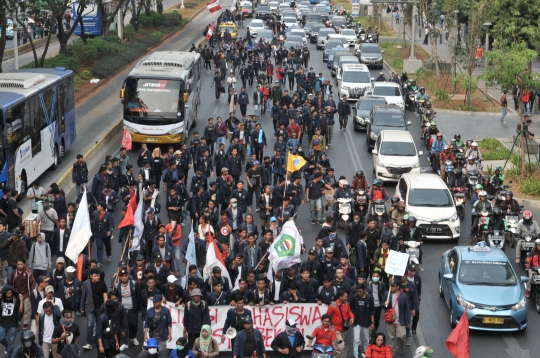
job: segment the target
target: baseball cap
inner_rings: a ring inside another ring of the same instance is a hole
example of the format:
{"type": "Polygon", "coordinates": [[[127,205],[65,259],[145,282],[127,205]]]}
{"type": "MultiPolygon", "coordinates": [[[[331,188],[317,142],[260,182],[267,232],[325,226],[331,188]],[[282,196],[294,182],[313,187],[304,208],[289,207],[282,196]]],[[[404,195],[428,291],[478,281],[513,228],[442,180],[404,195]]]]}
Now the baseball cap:
{"type": "Polygon", "coordinates": [[[256,160],[256,161],[253,162],[253,165],[260,165],[260,162],[256,160]]]}
{"type": "Polygon", "coordinates": [[[125,260],[121,260],[120,262],[119,260],[118,267],[121,268],[126,268],[127,266],[127,262],[125,260]]]}
{"type": "Polygon", "coordinates": [[[41,276],[39,276],[36,280],[36,282],[39,284],[40,283],[49,281],[49,277],[41,276]]]}
{"type": "Polygon", "coordinates": [[[149,213],[154,213],[154,208],[153,207],[149,207],[146,212],[149,213]]]}
{"type": "Polygon", "coordinates": [[[45,292],[47,293],[54,292],[54,287],[50,285],[48,285],[47,287],[46,285],[45,292]]]}
{"type": "Polygon", "coordinates": [[[127,275],[128,273],[129,272],[125,269],[122,269],[121,271],[120,269],[119,276],[127,275]]]}
{"type": "Polygon", "coordinates": [[[412,271],[416,271],[417,269],[417,265],[413,263],[412,263],[408,265],[407,270],[412,271]]]}
{"type": "Polygon", "coordinates": [[[253,320],[252,320],[251,316],[247,315],[249,316],[244,317],[243,319],[244,323],[253,324],[253,320]]]}
{"type": "Polygon", "coordinates": [[[58,257],[56,261],[56,264],[63,263],[61,264],[65,264],[65,259],[62,257],[58,257]]]}
{"type": "Polygon", "coordinates": [[[168,283],[173,283],[177,281],[177,278],[173,275],[169,275],[167,278],[168,283]]]}
{"type": "Polygon", "coordinates": [[[163,301],[162,300],[162,295],[158,294],[153,297],[153,301],[154,303],[159,302],[163,301]]]}
{"type": "Polygon", "coordinates": [[[69,266],[66,268],[66,272],[68,273],[72,273],[76,271],[75,267],[71,266],[69,266]]]}
{"type": "Polygon", "coordinates": [[[11,234],[14,236],[21,236],[21,233],[19,229],[15,228],[11,231],[11,234]]]}
{"type": "Polygon", "coordinates": [[[136,257],[136,261],[143,261],[145,260],[143,255],[140,254],[136,257]]]}
{"type": "Polygon", "coordinates": [[[154,260],[157,261],[162,261],[163,259],[161,254],[160,253],[156,253],[154,256],[154,260]]]}
{"type": "Polygon", "coordinates": [[[215,266],[214,268],[213,266],[212,273],[220,273],[222,271],[220,267],[215,266]]]}
{"type": "Polygon", "coordinates": [[[193,289],[193,290],[190,296],[192,297],[197,296],[202,296],[201,291],[200,289],[197,288],[193,289]]]}
{"type": "Polygon", "coordinates": [[[233,198],[231,200],[230,198],[230,203],[237,203],[237,199],[233,198]]]}
{"type": "Polygon", "coordinates": [[[329,247],[327,249],[326,247],[326,252],[329,253],[333,253],[333,251],[334,253],[333,248],[329,247]]]}
{"type": "Polygon", "coordinates": [[[316,251],[314,249],[310,249],[312,250],[309,250],[308,255],[316,255],[316,251]]]}
{"type": "Polygon", "coordinates": [[[276,217],[274,217],[274,216],[270,218],[270,222],[277,222],[278,221],[276,217]]]}

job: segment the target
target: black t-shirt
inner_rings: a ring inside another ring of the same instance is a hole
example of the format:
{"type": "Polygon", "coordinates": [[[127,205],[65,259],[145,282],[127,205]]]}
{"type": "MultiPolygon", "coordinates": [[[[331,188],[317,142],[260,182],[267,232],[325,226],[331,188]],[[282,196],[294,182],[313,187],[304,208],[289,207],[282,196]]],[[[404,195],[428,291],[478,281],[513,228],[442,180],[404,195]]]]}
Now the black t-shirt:
{"type": "Polygon", "coordinates": [[[16,200],[10,199],[8,203],[8,210],[7,212],[8,218],[17,219],[19,219],[18,218],[13,211],[14,209],[15,211],[18,207],[16,200]]]}
{"type": "Polygon", "coordinates": [[[253,353],[256,349],[256,347],[254,335],[254,331],[249,332],[246,331],[247,336],[244,348],[244,357],[251,357],[253,353]]]}
{"type": "Polygon", "coordinates": [[[255,187],[260,186],[261,168],[256,169],[252,168],[248,170],[246,174],[250,180],[251,184],[255,186],[255,187]]]}
{"type": "MultiPolygon", "coordinates": [[[[60,324],[58,325],[54,328],[52,338],[59,338],[64,332],[64,328],[66,332],[71,332],[73,335],[73,342],[75,342],[75,338],[80,336],[80,332],[78,327],[77,325],[73,323],[72,325],[68,327],[64,326],[64,327],[60,324]]],[[[59,340],[61,341],[58,344],[57,353],[60,355],[65,345],[63,340],[59,340]]]]}
{"type": "Polygon", "coordinates": [[[3,298],[1,302],[1,306],[2,314],[0,321],[2,327],[6,328],[17,327],[18,323],[18,313],[17,300],[14,296],[10,300],[3,298]]]}
{"type": "Polygon", "coordinates": [[[0,199],[0,209],[2,209],[7,215],[8,209],[8,199],[3,197],[1,198],[0,199]]]}
{"type": "Polygon", "coordinates": [[[104,281],[99,281],[95,283],[91,281],[91,286],[94,303],[94,311],[97,312],[103,304],[104,303],[103,294],[108,292],[107,286],[104,281]]]}
{"type": "Polygon", "coordinates": [[[310,181],[307,186],[309,190],[309,194],[308,198],[311,200],[315,200],[320,198],[322,196],[321,195],[320,191],[324,184],[322,180],[317,183],[313,181],[310,181]]]}
{"type": "Polygon", "coordinates": [[[69,283],[65,280],[64,287],[64,309],[67,310],[74,310],[73,305],[73,298],[75,293],[74,290],[74,282],[69,283]]]}

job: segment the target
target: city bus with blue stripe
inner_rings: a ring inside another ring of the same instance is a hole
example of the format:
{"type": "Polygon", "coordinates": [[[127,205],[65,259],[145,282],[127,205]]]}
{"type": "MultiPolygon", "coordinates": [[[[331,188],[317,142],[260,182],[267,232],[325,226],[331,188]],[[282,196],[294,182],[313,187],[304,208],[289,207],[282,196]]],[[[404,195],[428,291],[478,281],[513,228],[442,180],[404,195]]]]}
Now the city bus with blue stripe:
{"type": "MultiPolygon", "coordinates": [[[[100,36],[104,35],[103,23],[103,19],[107,19],[114,10],[114,5],[112,0],[105,0],[103,3],[103,8],[105,12],[104,14],[97,2],[91,2],[87,3],[85,8],[82,13],[82,20],[84,28],[84,34],[89,37],[100,36]]],[[[77,16],[79,8],[79,2],[72,2],[73,26],[77,26],[76,27],[73,33],[76,37],[81,35],[81,27],[78,21],[77,16]]],[[[117,15],[109,28],[112,29],[116,29],[117,25],[117,15]]]]}
{"type": "Polygon", "coordinates": [[[2,192],[7,187],[18,190],[21,198],[31,183],[37,179],[48,169],[56,169],[61,160],[72,146],[76,138],[74,98],[74,81],[73,72],[64,68],[47,69],[46,68],[18,70],[0,74],[0,188],[2,192]]]}

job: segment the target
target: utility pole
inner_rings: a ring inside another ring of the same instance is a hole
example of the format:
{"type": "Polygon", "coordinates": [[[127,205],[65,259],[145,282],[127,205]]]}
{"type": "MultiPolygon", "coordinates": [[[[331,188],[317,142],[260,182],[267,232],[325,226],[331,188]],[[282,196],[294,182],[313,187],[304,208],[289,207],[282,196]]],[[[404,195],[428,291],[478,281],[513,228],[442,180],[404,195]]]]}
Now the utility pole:
{"type": "Polygon", "coordinates": [[[17,40],[18,34],[18,26],[14,21],[13,26],[13,39],[14,59],[14,69],[17,70],[19,69],[18,50],[18,38],[17,40]]]}
{"type": "MultiPolygon", "coordinates": [[[[484,55],[485,59],[485,69],[484,74],[487,70],[488,64],[487,54],[489,50],[489,27],[493,24],[489,22],[487,22],[482,25],[486,26],[486,39],[484,55]]],[[[483,101],[486,102],[488,101],[487,92],[487,82],[485,82],[485,88],[484,97],[483,101]]]]}

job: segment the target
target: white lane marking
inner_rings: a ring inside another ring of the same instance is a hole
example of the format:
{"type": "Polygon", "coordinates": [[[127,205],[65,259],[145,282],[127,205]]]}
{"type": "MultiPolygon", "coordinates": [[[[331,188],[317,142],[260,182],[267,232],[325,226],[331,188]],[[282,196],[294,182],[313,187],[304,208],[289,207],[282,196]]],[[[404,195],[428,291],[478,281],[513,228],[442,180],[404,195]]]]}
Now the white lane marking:
{"type": "Polygon", "coordinates": [[[515,337],[507,334],[503,334],[505,335],[502,335],[504,341],[509,348],[505,349],[505,350],[510,357],[515,358],[530,358],[531,356],[529,350],[525,350],[520,347],[520,345],[515,337]]]}

